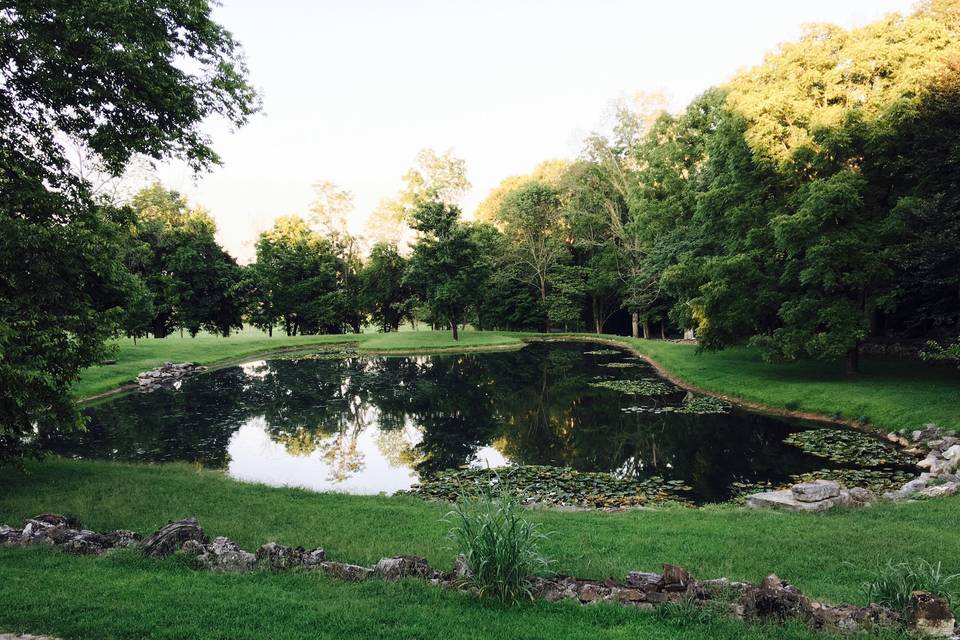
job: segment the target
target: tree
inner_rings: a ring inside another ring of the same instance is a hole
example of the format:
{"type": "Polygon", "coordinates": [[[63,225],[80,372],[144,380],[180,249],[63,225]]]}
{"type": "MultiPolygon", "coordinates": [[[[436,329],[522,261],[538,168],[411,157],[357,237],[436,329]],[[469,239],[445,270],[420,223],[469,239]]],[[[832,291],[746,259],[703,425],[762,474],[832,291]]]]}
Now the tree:
{"type": "Polygon", "coordinates": [[[315,198],[311,206],[311,221],[314,227],[334,245],[341,261],[342,290],[344,309],[347,321],[355,333],[360,333],[363,322],[361,311],[360,271],[362,267],[360,240],[349,231],[349,216],[354,207],[352,194],[330,182],[324,181],[315,185],[315,198]]]}
{"type": "Polygon", "coordinates": [[[0,457],[18,455],[28,444],[25,435],[67,429],[81,422],[70,400],[70,386],[83,368],[97,362],[107,353],[106,339],[120,330],[128,274],[123,264],[123,235],[111,213],[96,208],[88,183],[71,168],[66,149],[71,144],[87,150],[107,174],[119,175],[134,154],[156,159],[179,157],[199,171],[219,162],[200,129],[202,121],[218,115],[240,127],[258,107],[255,93],[248,84],[238,44],[228,32],[211,19],[209,3],[180,0],[160,0],[148,6],[93,0],[18,0],[0,11],[0,50],[5,61],[0,74],[0,262],[6,266],[0,285],[0,457]]]}
{"type": "Polygon", "coordinates": [[[451,149],[440,155],[432,149],[426,148],[417,153],[414,164],[402,178],[405,186],[395,197],[383,200],[371,215],[368,223],[370,236],[374,241],[391,243],[403,248],[409,238],[409,223],[411,215],[421,203],[435,200],[450,205],[457,204],[462,196],[469,190],[470,184],[467,179],[465,161],[454,156],[451,149]]]}
{"type": "Polygon", "coordinates": [[[362,306],[373,322],[385,332],[396,331],[403,320],[411,316],[412,312],[411,302],[412,294],[404,282],[407,262],[394,245],[379,243],[373,247],[360,275],[360,287],[362,306]]]}
{"type": "MultiPolygon", "coordinates": [[[[501,204],[497,219],[503,226],[504,233],[516,251],[516,260],[525,267],[526,274],[538,288],[542,309],[547,310],[552,278],[557,267],[569,258],[569,251],[565,241],[565,231],[562,226],[562,215],[559,195],[556,189],[539,182],[529,182],[506,196],[501,204]]],[[[546,331],[550,328],[549,320],[551,316],[547,313],[546,331]]]]}
{"type": "Polygon", "coordinates": [[[323,333],[342,333],[347,324],[348,316],[342,289],[342,264],[332,243],[311,229],[300,216],[289,216],[276,219],[272,229],[261,234],[256,246],[256,263],[250,267],[247,275],[248,307],[253,323],[268,330],[277,324],[282,326],[287,335],[323,333]]]}
{"type": "Polygon", "coordinates": [[[434,317],[450,326],[454,340],[459,340],[458,325],[466,318],[467,311],[477,298],[477,287],[484,281],[483,262],[479,247],[468,227],[459,220],[460,212],[458,207],[437,200],[423,201],[413,210],[411,227],[422,234],[414,248],[404,282],[417,292],[434,317]]]}
{"type": "Polygon", "coordinates": [[[185,197],[155,182],[136,193],[131,202],[136,218],[131,231],[133,247],[128,254],[128,268],[139,275],[151,291],[154,316],[151,329],[155,337],[163,338],[177,327],[188,330],[193,337],[202,329],[227,335],[233,329],[242,327],[242,305],[238,289],[242,272],[236,262],[215,240],[216,226],[211,216],[203,209],[190,209],[185,197]]]}

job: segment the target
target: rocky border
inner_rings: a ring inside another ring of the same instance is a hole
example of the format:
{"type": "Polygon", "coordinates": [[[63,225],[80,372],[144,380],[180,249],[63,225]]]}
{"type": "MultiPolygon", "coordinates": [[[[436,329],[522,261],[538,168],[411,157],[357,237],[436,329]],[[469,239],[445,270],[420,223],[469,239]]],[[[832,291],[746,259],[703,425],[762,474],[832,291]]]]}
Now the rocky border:
{"type": "Polygon", "coordinates": [[[136,381],[138,388],[142,391],[152,391],[163,386],[171,384],[184,378],[194,373],[206,371],[207,367],[191,363],[180,363],[166,362],[159,368],[141,373],[137,376],[136,381]]]}
{"type": "MultiPolygon", "coordinates": [[[[679,566],[664,563],[662,573],[631,571],[623,580],[609,579],[601,581],[565,576],[531,577],[531,597],[552,602],[565,600],[588,604],[605,601],[647,610],[670,603],[684,603],[691,606],[719,608],[738,618],[755,622],[801,620],[812,629],[844,633],[889,629],[906,629],[934,637],[952,637],[960,631],[947,601],[926,592],[913,592],[908,610],[903,613],[874,604],[863,607],[848,604],[832,605],[810,599],[792,585],[771,574],[758,585],[725,579],[697,580],[679,566]]],[[[150,557],[166,557],[178,552],[191,557],[198,568],[216,572],[244,573],[256,570],[279,572],[294,571],[320,571],[338,580],[357,581],[375,578],[386,580],[405,578],[421,579],[445,588],[470,592],[470,569],[463,555],[458,556],[451,571],[433,570],[424,558],[413,556],[384,557],[371,567],[327,560],[324,548],[307,549],[268,542],[252,553],[227,538],[218,536],[211,542],[195,518],[169,522],[145,539],[132,531],[120,530],[102,534],[82,529],[77,522],[58,514],[44,513],[25,520],[19,529],[0,524],[0,546],[50,545],[78,554],[99,555],[117,548],[138,549],[150,557]]]]}

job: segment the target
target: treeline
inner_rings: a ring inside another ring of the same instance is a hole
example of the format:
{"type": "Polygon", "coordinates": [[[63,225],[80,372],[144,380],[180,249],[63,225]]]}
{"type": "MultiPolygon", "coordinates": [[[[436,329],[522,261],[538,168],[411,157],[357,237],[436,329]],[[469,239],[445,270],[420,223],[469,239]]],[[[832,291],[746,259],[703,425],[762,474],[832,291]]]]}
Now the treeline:
{"type": "MultiPolygon", "coordinates": [[[[773,359],[846,357],[851,371],[857,370],[860,345],[873,337],[951,339],[957,335],[960,303],[960,2],[943,0],[924,3],[909,17],[895,15],[860,29],[812,26],[801,40],[769,55],[764,63],[699,96],[681,113],[668,113],[653,104],[620,106],[611,136],[592,135],[578,160],[545,162],[530,175],[508,178],[479,206],[473,221],[464,222],[455,203],[468,185],[462,161],[425,151],[406,178],[406,191],[381,206],[374,219],[412,228],[412,248],[396,230],[363,258],[348,232],[294,218],[281,219],[257,244],[257,261],[236,278],[249,321],[268,330],[278,326],[289,333],[355,331],[368,321],[388,332],[407,320],[454,328],[467,323],[486,329],[586,330],[666,337],[692,331],[706,350],[749,341],[773,359]]],[[[337,191],[328,184],[323,212],[329,216],[337,191]]],[[[211,318],[187,326],[231,327],[211,318]]]]}

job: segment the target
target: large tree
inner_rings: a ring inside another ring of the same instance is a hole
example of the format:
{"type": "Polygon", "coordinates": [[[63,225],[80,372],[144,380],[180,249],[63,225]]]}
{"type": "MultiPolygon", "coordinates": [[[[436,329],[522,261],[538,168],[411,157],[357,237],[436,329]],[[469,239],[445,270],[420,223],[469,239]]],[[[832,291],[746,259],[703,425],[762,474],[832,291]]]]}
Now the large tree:
{"type": "Polygon", "coordinates": [[[67,147],[80,147],[108,173],[118,175],[136,153],[155,159],[178,157],[200,170],[219,161],[200,128],[207,118],[220,115],[239,127],[258,107],[238,46],[231,34],[211,19],[209,3],[191,0],[160,0],[146,5],[108,0],[16,0],[0,9],[0,180],[0,384],[0,456],[16,455],[33,440],[27,435],[75,426],[81,422],[68,392],[80,371],[106,355],[105,339],[119,331],[128,274],[122,262],[124,252],[116,218],[96,207],[88,184],[69,163],[67,147]]]}
{"type": "Polygon", "coordinates": [[[460,221],[460,209],[436,199],[422,202],[412,212],[412,227],[422,235],[414,247],[404,282],[419,294],[434,318],[447,324],[451,329],[454,340],[459,340],[458,327],[464,320],[468,310],[477,300],[477,291],[484,279],[484,262],[480,249],[469,227],[460,221]]]}

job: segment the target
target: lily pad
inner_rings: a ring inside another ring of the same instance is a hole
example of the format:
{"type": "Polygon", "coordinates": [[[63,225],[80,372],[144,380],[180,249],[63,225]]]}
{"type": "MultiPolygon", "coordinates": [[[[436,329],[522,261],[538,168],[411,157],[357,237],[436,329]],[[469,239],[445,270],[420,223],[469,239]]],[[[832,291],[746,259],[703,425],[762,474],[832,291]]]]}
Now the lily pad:
{"type": "Polygon", "coordinates": [[[830,460],[841,464],[852,464],[863,467],[898,466],[911,466],[916,462],[908,455],[899,451],[889,443],[857,431],[833,429],[815,429],[791,434],[784,441],[812,455],[830,460]]]}
{"type": "Polygon", "coordinates": [[[593,387],[610,389],[626,394],[642,396],[651,396],[668,395],[677,392],[677,388],[662,382],[652,379],[640,379],[638,380],[608,380],[588,383],[593,387]]]}
{"type": "Polygon", "coordinates": [[[617,508],[655,503],[674,502],[687,503],[682,494],[691,488],[679,480],[666,480],[658,476],[640,480],[618,477],[608,473],[577,471],[571,468],[536,465],[522,465],[490,469],[472,468],[442,471],[422,480],[410,489],[398,493],[416,495],[424,498],[454,501],[462,497],[472,497],[494,490],[503,491],[515,496],[524,504],[596,508],[617,508]]]}
{"type": "Polygon", "coordinates": [[[599,349],[590,351],[583,352],[587,355],[599,356],[614,355],[620,355],[623,353],[619,350],[613,349],[599,349]]]}

